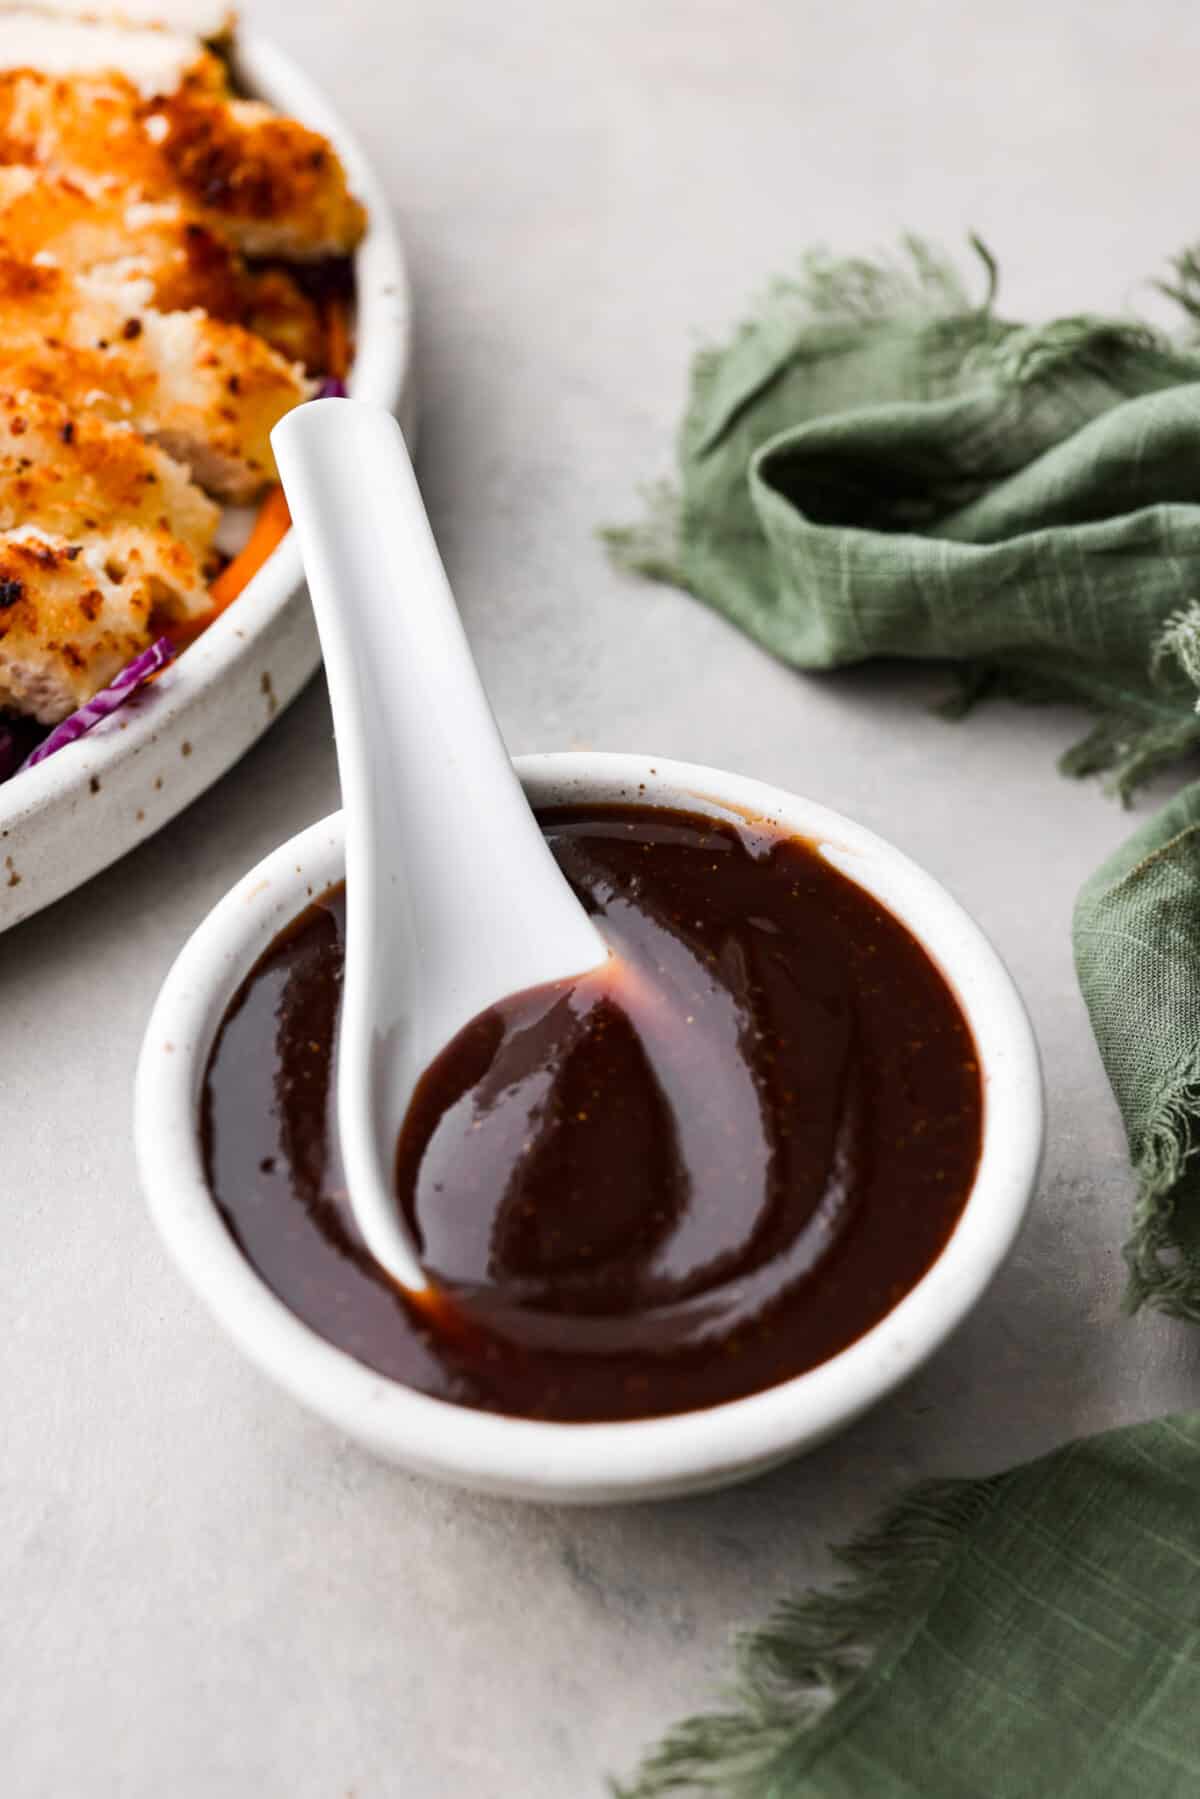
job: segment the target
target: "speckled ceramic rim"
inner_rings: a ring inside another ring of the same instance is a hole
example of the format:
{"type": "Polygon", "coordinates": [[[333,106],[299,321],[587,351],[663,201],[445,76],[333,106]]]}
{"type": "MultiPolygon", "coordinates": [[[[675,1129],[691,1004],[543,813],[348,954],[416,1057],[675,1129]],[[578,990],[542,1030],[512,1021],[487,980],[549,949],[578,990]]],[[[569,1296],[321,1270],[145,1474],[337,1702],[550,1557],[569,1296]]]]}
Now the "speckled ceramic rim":
{"type": "Polygon", "coordinates": [[[1014,1242],[1036,1182],[1043,1134],[1042,1082],[1032,1030],[1011,978],[978,927],[932,877],[873,834],[817,804],[739,776],[649,757],[585,752],[522,757],[516,765],[534,803],[624,800],[753,814],[817,843],[836,866],[877,897],[921,939],[954,988],[975,1035],[987,1090],[984,1141],[979,1172],[963,1215],[939,1261],[912,1292],[863,1339],[816,1369],[763,1393],[701,1412],[634,1423],[563,1425],[495,1417],[430,1399],[368,1370],[309,1330],[277,1300],[243,1259],[223,1225],[205,1181],[197,1132],[198,1100],[212,1039],[232,994],[270,940],[308,901],[343,877],[341,815],[312,827],[267,858],[218,905],[188,943],[166,981],[150,1022],[137,1074],[134,1130],[143,1187],[160,1231],[188,1281],[250,1358],[305,1405],[374,1450],[412,1470],[491,1493],[542,1500],[596,1502],[668,1496],[737,1481],[815,1445],[886,1395],[929,1356],[976,1304],[1014,1242]]]}
{"type": "MultiPolygon", "coordinates": [[[[293,699],[320,664],[319,646],[306,594],[298,542],[292,532],[270,556],[232,607],[214,622],[145,697],[84,738],[0,789],[0,931],[9,928],[91,878],[167,823],[231,766],[265,731],[279,710],[293,699]]],[[[239,39],[236,60],[241,86],[327,135],[338,147],[352,185],[368,206],[368,232],[355,255],[356,347],[348,385],[353,395],[397,411],[412,444],[415,419],[410,295],[403,252],[384,185],[345,123],[306,74],[270,42],[247,33],[239,39]]]]}

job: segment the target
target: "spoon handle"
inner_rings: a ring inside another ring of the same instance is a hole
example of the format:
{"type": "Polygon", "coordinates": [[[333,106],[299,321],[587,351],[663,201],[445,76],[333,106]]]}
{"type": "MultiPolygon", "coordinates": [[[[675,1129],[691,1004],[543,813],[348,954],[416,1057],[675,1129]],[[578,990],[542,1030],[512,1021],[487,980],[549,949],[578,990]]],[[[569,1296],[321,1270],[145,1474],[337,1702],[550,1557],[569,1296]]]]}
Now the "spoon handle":
{"type": "MultiPolygon", "coordinates": [[[[428,1063],[470,1019],[513,991],[590,970],[606,959],[605,945],[556,866],[516,777],[472,659],[398,423],[382,409],[340,398],[297,408],[276,427],[272,442],[301,547],[322,648],[334,719],[346,833],[347,933],[341,1033],[342,1081],[358,1083],[379,1141],[398,1128],[413,1083],[428,1063]]],[[[391,1169],[376,1168],[377,1178],[391,1190],[391,1169]]],[[[347,1165],[356,1207],[355,1174],[347,1165]]]]}

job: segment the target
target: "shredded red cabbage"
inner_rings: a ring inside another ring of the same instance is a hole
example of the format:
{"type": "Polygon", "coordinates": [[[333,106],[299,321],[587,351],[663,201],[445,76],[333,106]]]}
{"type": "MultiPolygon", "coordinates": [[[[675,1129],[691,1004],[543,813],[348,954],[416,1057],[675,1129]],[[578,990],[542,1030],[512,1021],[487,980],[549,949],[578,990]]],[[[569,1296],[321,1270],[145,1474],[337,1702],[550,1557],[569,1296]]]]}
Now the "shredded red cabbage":
{"type": "Polygon", "coordinates": [[[174,659],[176,651],[169,639],[163,636],[122,669],[110,684],[52,730],[49,736],[28,755],[15,772],[24,772],[87,734],[98,724],[118,710],[146,682],[174,659]]]}
{"type": "Polygon", "coordinates": [[[348,392],[345,382],[339,377],[326,377],[319,386],[316,398],[348,398],[348,392]]]}

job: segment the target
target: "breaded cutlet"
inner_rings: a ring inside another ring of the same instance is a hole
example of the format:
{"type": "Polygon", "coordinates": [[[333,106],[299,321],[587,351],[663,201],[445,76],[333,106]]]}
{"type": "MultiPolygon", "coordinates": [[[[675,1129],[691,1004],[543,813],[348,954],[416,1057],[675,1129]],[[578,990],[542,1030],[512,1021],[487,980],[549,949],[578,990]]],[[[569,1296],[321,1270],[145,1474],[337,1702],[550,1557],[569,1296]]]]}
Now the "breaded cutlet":
{"type": "Polygon", "coordinates": [[[147,102],[132,83],[116,75],[60,79],[28,69],[0,74],[0,163],[34,165],[64,175],[106,179],[147,200],[176,199],[252,257],[312,262],[347,255],[359,242],[365,228],[365,210],[349,191],[345,170],[328,140],[261,102],[190,88],[147,102]]]}
{"type": "Polygon", "coordinates": [[[36,69],[51,77],[120,75],[145,99],[175,93],[186,85],[220,94],[228,84],[224,65],[194,34],[165,30],[132,30],[118,24],[58,16],[37,10],[0,8],[0,70],[36,69]]]}
{"type": "Polygon", "coordinates": [[[116,423],[127,423],[184,463],[207,491],[231,501],[248,502],[276,475],[269,437],[276,422],[311,393],[302,371],[244,328],[194,312],[159,313],[146,304],[147,284],[117,290],[6,255],[0,243],[0,388],[59,397],[72,413],[91,411],[116,423]]]}
{"type": "Polygon", "coordinates": [[[162,28],[213,42],[223,41],[232,34],[236,19],[235,10],[223,0],[17,0],[12,4],[0,4],[0,12],[36,12],[58,18],[83,20],[121,26],[162,28]]]}
{"type": "Polygon", "coordinates": [[[0,701],[52,724],[75,708],[165,628],[201,617],[212,602],[208,584],[219,509],[172,459],[129,429],[84,413],[73,417],[59,400],[0,392],[0,564],[5,570],[0,588],[0,701]]]}
{"type": "Polygon", "coordinates": [[[238,323],[262,336],[289,359],[318,371],[325,352],[325,328],[319,309],[285,269],[250,269],[235,247],[176,200],[143,201],[100,179],[86,182],[21,165],[0,166],[0,238],[15,259],[60,267],[71,273],[122,287],[130,281],[149,281],[154,309],[164,312],[202,307],[214,317],[238,323]]]}
{"type": "Polygon", "coordinates": [[[125,425],[112,424],[88,412],[72,413],[61,400],[29,393],[0,392],[0,531],[30,523],[74,541],[89,536],[105,538],[123,527],[171,535],[185,547],[200,572],[210,564],[221,509],[190,479],[186,468],[125,425]]]}
{"type": "Polygon", "coordinates": [[[128,527],[120,544],[120,562],[114,562],[114,545],[97,540],[74,542],[29,526],[0,534],[0,705],[49,725],[60,721],[94,695],[169,624],[203,611],[208,598],[183,606],[165,591],[154,548],[146,543],[147,534],[128,527]]]}

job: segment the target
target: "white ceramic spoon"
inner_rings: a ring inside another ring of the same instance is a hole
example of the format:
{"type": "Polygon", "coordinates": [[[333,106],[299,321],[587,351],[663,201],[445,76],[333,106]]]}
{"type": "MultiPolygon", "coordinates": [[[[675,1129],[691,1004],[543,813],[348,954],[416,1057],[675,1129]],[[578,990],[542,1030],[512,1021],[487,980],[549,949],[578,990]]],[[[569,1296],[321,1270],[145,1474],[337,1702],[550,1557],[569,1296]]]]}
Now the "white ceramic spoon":
{"type": "Polygon", "coordinates": [[[399,426],[384,409],[333,398],[298,407],[276,427],[272,441],[301,548],[324,659],[334,719],[346,838],[346,944],[337,1080],[337,1117],[351,1206],[371,1254],[412,1294],[429,1286],[396,1203],[394,1176],[395,1144],[415,1083],[433,1059],[473,1017],[516,991],[593,971],[608,958],[605,944],[557,867],[516,778],[465,639],[399,426]]]}

